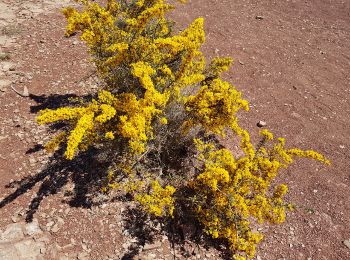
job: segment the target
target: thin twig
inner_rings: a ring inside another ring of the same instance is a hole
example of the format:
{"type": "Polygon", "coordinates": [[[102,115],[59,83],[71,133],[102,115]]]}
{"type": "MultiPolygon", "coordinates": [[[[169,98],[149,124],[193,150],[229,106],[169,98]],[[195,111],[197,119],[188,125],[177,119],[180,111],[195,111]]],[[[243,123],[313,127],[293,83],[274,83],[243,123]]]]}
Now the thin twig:
{"type": "Polygon", "coordinates": [[[11,89],[17,94],[22,97],[29,97],[29,95],[23,94],[18,91],[11,85],[11,89]]]}
{"type": "Polygon", "coordinates": [[[92,71],[91,73],[78,80],[74,81],[74,83],[82,82],[88,79],[97,73],[95,72],[97,71],[92,71]]]}

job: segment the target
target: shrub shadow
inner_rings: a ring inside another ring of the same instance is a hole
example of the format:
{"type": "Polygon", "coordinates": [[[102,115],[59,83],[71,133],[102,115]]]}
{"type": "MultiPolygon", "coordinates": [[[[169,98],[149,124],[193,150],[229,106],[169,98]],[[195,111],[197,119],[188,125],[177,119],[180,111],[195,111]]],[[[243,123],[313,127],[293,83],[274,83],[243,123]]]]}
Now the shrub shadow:
{"type": "Polygon", "coordinates": [[[81,101],[88,101],[92,99],[93,95],[88,94],[90,95],[79,96],[75,94],[66,94],[62,95],[58,94],[52,94],[48,96],[44,95],[37,95],[31,94],[30,93],[29,98],[36,102],[37,104],[30,107],[30,112],[33,113],[37,113],[41,110],[46,109],[55,109],[66,106],[72,106],[81,104],[81,101]]]}
{"type": "Polygon", "coordinates": [[[43,199],[47,196],[56,194],[61,191],[64,186],[71,181],[74,185],[74,189],[68,201],[69,205],[73,207],[79,207],[90,208],[94,203],[99,204],[92,200],[95,194],[99,192],[99,188],[103,180],[109,165],[106,161],[101,161],[96,156],[96,149],[89,149],[87,152],[81,153],[74,159],[70,161],[63,158],[63,150],[58,151],[50,158],[46,167],[38,173],[32,176],[27,176],[19,180],[10,183],[5,187],[10,188],[15,188],[15,190],[4,198],[0,203],[0,208],[2,208],[24,194],[28,192],[38,184],[39,184],[39,189],[34,197],[31,201],[26,214],[26,221],[31,222],[35,213],[38,209],[43,199]]]}

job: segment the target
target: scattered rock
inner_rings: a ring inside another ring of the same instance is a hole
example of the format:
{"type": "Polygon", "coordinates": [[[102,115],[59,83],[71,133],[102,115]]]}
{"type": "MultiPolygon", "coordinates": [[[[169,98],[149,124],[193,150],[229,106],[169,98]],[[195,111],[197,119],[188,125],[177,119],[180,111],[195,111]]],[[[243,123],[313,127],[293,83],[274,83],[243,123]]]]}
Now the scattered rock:
{"type": "Polygon", "coordinates": [[[1,92],[5,92],[7,87],[11,84],[11,81],[7,80],[0,79],[0,90],[1,92]]]}
{"type": "Polygon", "coordinates": [[[0,52],[0,61],[10,60],[8,59],[10,59],[10,55],[7,53],[0,52]]]}
{"type": "Polygon", "coordinates": [[[26,235],[31,236],[37,235],[42,233],[42,231],[40,227],[37,219],[35,219],[30,223],[29,223],[25,226],[25,230],[24,232],[26,235]]]}
{"type": "Polygon", "coordinates": [[[292,116],[296,118],[300,118],[301,116],[301,115],[295,112],[292,112],[291,115],[292,116]]]}
{"type": "Polygon", "coordinates": [[[24,238],[24,234],[22,228],[22,224],[18,223],[14,223],[7,226],[6,230],[1,234],[1,240],[2,242],[14,240],[20,239],[24,238]]]}
{"type": "Polygon", "coordinates": [[[77,259],[80,260],[88,260],[89,258],[89,254],[85,252],[82,252],[78,254],[77,259]]]}
{"type": "Polygon", "coordinates": [[[11,62],[3,62],[2,65],[2,71],[6,72],[7,71],[15,71],[16,69],[16,64],[11,62]]]}
{"type": "Polygon", "coordinates": [[[267,125],[268,124],[264,121],[259,121],[257,124],[258,127],[263,127],[267,125]]]}
{"type": "Polygon", "coordinates": [[[265,18],[262,16],[257,15],[255,18],[258,20],[263,20],[265,18]]]}
{"type": "Polygon", "coordinates": [[[27,87],[25,86],[24,85],[23,96],[24,97],[28,97],[29,96],[29,92],[27,87]]]}
{"type": "Polygon", "coordinates": [[[21,93],[18,91],[12,86],[11,85],[12,90],[19,95],[23,97],[27,97],[29,96],[29,92],[27,87],[25,86],[24,85],[23,93],[21,93]]]}
{"type": "Polygon", "coordinates": [[[13,222],[14,223],[15,223],[19,221],[18,216],[12,216],[11,219],[13,222]]]}
{"type": "Polygon", "coordinates": [[[350,239],[346,240],[344,240],[343,243],[349,250],[350,248],[350,239]]]}
{"type": "Polygon", "coordinates": [[[58,232],[60,228],[59,228],[58,224],[56,224],[52,227],[51,232],[56,233],[58,232]]]}
{"type": "Polygon", "coordinates": [[[128,249],[130,245],[127,241],[126,243],[123,243],[122,246],[124,249],[128,249]]]}
{"type": "Polygon", "coordinates": [[[162,243],[161,242],[157,242],[153,244],[145,244],[143,248],[143,251],[149,250],[153,250],[161,247],[162,245],[162,243]]]}

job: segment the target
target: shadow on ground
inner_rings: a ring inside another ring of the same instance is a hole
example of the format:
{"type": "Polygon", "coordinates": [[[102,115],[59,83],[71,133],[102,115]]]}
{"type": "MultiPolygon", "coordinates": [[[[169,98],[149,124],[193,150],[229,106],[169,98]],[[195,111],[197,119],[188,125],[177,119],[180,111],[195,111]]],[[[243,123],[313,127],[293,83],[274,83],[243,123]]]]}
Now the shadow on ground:
{"type": "MultiPolygon", "coordinates": [[[[41,171],[34,175],[23,177],[22,179],[13,181],[5,186],[15,190],[6,196],[0,203],[0,209],[14,201],[19,197],[32,190],[36,185],[40,187],[31,201],[26,214],[26,221],[31,222],[41,203],[47,196],[54,195],[62,191],[63,187],[69,183],[74,184],[74,190],[68,194],[64,195],[69,199],[65,201],[72,207],[90,208],[105,202],[97,200],[95,198],[101,195],[100,189],[106,182],[107,171],[111,165],[111,159],[115,155],[115,151],[109,153],[103,152],[94,147],[90,147],[86,152],[81,152],[71,160],[64,159],[64,150],[63,148],[55,152],[49,159],[48,163],[41,171]]],[[[205,248],[214,247],[219,251],[223,259],[228,259],[229,255],[223,241],[213,240],[203,234],[202,228],[189,209],[178,204],[180,214],[176,215],[173,219],[152,219],[138,208],[128,208],[122,213],[126,224],[125,229],[134,239],[135,243],[130,244],[126,253],[120,258],[125,260],[132,259],[139,254],[140,249],[145,245],[154,243],[162,234],[167,236],[171,244],[172,249],[175,260],[175,245],[178,253],[180,247],[180,253],[185,259],[195,254],[195,250],[200,245],[205,248]],[[185,247],[189,243],[197,247],[185,247]]],[[[69,94],[70,95],[59,95],[44,96],[29,95],[37,104],[31,107],[31,112],[36,113],[41,110],[46,108],[53,109],[67,105],[72,106],[72,102],[78,102],[78,96],[69,94]]],[[[35,153],[45,148],[41,145],[35,145],[27,150],[26,154],[35,153]]],[[[111,201],[123,201],[132,200],[130,195],[118,197],[110,198],[111,201]]],[[[66,124],[54,124],[49,127],[52,129],[64,129],[66,124]]],[[[84,96],[82,100],[91,100],[92,96],[84,96]]],[[[179,190],[179,192],[188,192],[179,190]]]]}
{"type": "Polygon", "coordinates": [[[87,208],[92,206],[91,196],[98,191],[98,187],[100,187],[108,167],[108,165],[102,162],[98,161],[94,155],[96,153],[95,149],[90,149],[89,151],[78,155],[74,160],[70,161],[64,159],[62,155],[63,151],[61,150],[51,157],[46,167],[34,176],[28,176],[16,181],[9,183],[5,188],[16,188],[16,190],[4,198],[0,203],[0,208],[12,202],[20,196],[28,192],[39,183],[39,189],[35,196],[30,203],[26,216],[26,221],[31,222],[35,213],[43,199],[47,196],[57,194],[70,180],[74,185],[74,191],[68,203],[73,207],[83,207],[87,208]]]}

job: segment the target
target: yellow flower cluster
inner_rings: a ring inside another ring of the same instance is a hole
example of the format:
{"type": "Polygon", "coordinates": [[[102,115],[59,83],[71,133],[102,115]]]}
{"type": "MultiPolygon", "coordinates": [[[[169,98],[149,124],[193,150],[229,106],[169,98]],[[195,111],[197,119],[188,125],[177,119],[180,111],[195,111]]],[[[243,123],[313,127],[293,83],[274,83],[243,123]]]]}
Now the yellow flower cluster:
{"type": "Polygon", "coordinates": [[[241,99],[241,93],[236,90],[231,84],[220,79],[215,79],[208,85],[201,87],[197,94],[189,97],[185,103],[186,109],[189,112],[191,119],[184,124],[185,129],[186,129],[195,125],[201,125],[208,131],[218,134],[224,134],[223,130],[227,127],[231,127],[236,124],[237,119],[236,114],[237,111],[242,108],[249,111],[248,101],[241,99]]]}
{"type": "Polygon", "coordinates": [[[67,148],[65,154],[67,159],[71,160],[74,156],[74,155],[77,150],[79,145],[82,141],[87,132],[92,130],[94,126],[94,113],[88,113],[84,115],[78,120],[76,127],[70,132],[69,138],[68,136],[67,148]]]}
{"type": "Polygon", "coordinates": [[[68,134],[64,131],[63,131],[50,140],[49,142],[45,144],[45,147],[46,151],[50,153],[55,151],[59,146],[60,144],[64,142],[66,138],[66,134],[68,134]]]}
{"type": "Polygon", "coordinates": [[[139,202],[147,212],[157,217],[168,215],[173,217],[174,205],[175,199],[174,201],[173,195],[176,190],[174,187],[167,185],[164,189],[157,180],[154,180],[151,185],[152,189],[150,194],[139,193],[135,196],[135,200],[139,202]]]}
{"type": "MultiPolygon", "coordinates": [[[[269,195],[269,190],[280,169],[286,167],[292,163],[295,156],[312,158],[327,164],[328,160],[321,155],[313,151],[303,151],[299,149],[292,149],[288,150],[284,148],[284,139],[279,138],[270,149],[262,148],[255,152],[248,133],[236,125],[235,130],[241,137],[241,146],[246,155],[237,160],[230,151],[224,148],[216,149],[214,143],[205,143],[199,139],[194,139],[198,152],[198,158],[202,164],[203,169],[191,183],[196,195],[195,209],[200,220],[203,224],[206,232],[214,238],[223,238],[228,240],[231,250],[243,252],[250,258],[254,256],[257,243],[263,238],[261,234],[252,232],[249,220],[254,217],[258,222],[282,223],[285,219],[285,211],[288,206],[282,199],[289,189],[285,184],[276,185],[273,193],[269,195]]],[[[273,140],[273,134],[264,129],[261,133],[265,142],[273,140]]]]}

